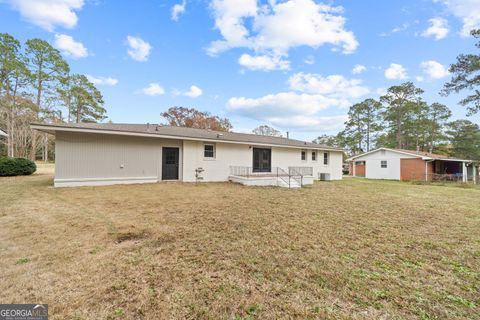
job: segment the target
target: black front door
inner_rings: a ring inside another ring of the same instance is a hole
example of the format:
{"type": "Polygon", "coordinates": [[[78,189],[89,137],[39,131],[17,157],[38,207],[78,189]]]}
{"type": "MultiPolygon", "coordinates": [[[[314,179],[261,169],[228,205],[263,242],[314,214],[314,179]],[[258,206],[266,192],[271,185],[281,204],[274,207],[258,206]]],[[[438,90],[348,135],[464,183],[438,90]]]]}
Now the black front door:
{"type": "Polygon", "coordinates": [[[163,147],[162,152],[162,180],[177,180],[179,177],[179,148],[163,147]]]}
{"type": "Polygon", "coordinates": [[[271,149],[259,148],[253,148],[253,172],[271,172],[271,149]]]}

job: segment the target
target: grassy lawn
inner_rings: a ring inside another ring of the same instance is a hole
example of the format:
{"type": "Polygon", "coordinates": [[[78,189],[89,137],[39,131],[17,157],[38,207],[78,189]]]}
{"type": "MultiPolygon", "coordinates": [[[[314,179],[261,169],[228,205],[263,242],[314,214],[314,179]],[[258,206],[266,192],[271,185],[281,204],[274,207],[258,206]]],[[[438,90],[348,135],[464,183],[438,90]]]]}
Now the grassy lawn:
{"type": "Polygon", "coordinates": [[[480,190],[454,187],[414,185],[406,183],[357,180],[317,183],[312,187],[299,190],[247,187],[225,183],[194,184],[171,183],[159,184],[53,189],[50,169],[41,166],[38,174],[28,177],[0,178],[0,302],[5,303],[48,303],[51,319],[268,319],[290,318],[311,319],[467,319],[480,318],[480,190]]]}

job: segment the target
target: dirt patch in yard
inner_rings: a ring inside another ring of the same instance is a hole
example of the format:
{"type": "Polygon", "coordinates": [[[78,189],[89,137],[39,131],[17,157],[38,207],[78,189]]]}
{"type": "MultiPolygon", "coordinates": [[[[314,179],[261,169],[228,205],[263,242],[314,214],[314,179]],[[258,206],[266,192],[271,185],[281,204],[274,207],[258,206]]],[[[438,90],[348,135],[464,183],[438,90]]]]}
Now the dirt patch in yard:
{"type": "Polygon", "coordinates": [[[315,183],[312,187],[299,190],[249,187],[226,183],[190,184],[176,183],[54,189],[49,173],[25,177],[0,179],[0,302],[5,303],[48,303],[51,319],[270,319],[288,318],[309,319],[454,319],[475,319],[480,312],[480,190],[419,185],[397,182],[352,179],[336,182],[315,183]]]}
{"type": "Polygon", "coordinates": [[[141,240],[147,237],[148,235],[144,232],[125,232],[123,233],[119,233],[115,235],[115,242],[117,243],[121,243],[126,241],[130,241],[141,240]]]}

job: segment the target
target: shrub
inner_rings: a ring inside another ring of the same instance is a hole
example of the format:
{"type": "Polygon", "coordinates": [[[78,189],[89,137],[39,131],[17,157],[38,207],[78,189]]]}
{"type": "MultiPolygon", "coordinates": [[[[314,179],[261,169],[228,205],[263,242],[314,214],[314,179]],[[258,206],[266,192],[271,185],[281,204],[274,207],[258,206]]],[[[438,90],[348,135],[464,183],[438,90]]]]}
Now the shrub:
{"type": "Polygon", "coordinates": [[[11,176],[26,175],[30,175],[36,171],[36,166],[34,162],[28,159],[22,158],[0,158],[0,176],[11,176]]]}

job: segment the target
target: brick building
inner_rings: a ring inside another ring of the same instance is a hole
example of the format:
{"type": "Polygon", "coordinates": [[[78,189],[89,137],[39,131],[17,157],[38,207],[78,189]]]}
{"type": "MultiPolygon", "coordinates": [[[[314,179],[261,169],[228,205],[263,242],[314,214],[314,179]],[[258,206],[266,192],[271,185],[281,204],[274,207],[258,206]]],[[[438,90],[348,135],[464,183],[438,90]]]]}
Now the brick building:
{"type": "Polygon", "coordinates": [[[380,179],[410,181],[414,180],[421,181],[444,180],[465,182],[470,181],[476,182],[478,179],[478,161],[452,158],[448,156],[424,152],[399,149],[381,148],[346,159],[349,163],[349,174],[358,177],[363,177],[371,179],[380,179]]]}

